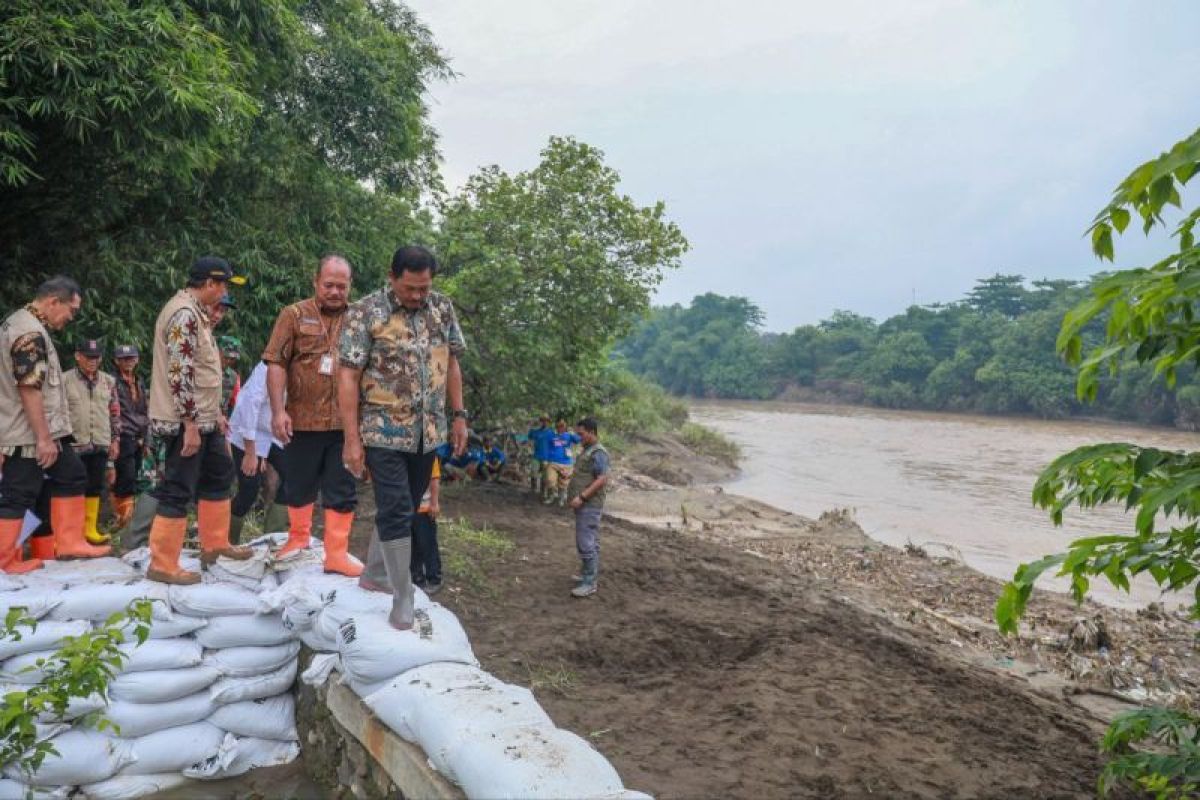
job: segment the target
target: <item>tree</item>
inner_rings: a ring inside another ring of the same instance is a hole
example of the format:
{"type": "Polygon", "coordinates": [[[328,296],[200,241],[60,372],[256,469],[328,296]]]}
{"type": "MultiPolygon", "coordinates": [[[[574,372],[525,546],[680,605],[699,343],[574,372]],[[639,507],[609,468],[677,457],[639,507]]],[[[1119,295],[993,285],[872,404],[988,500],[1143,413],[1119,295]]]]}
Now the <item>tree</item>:
{"type": "Polygon", "coordinates": [[[459,193],[440,202],[441,224],[436,239],[445,270],[444,287],[453,297],[470,347],[463,366],[472,409],[495,420],[526,417],[540,409],[581,410],[593,402],[592,392],[612,344],[629,332],[649,307],[649,295],[668,269],[677,267],[688,243],[676,225],[668,220],[663,202],[643,207],[618,191],[619,174],[604,163],[602,151],[573,139],[556,137],[542,150],[540,163],[532,170],[511,175],[493,166],[473,175],[459,193]]]}
{"type": "MultiPolygon", "coordinates": [[[[1081,602],[1096,576],[1128,591],[1131,576],[1148,573],[1163,588],[1181,590],[1194,586],[1200,576],[1200,452],[1166,452],[1125,442],[1088,445],[1060,456],[1039,475],[1032,497],[1059,525],[1068,507],[1086,508],[1118,502],[1137,512],[1134,533],[1092,537],[1071,542],[1066,551],[1020,567],[997,601],[996,618],[1001,630],[1014,632],[1038,577],[1051,569],[1071,578],[1073,595],[1081,602]]],[[[1200,252],[1193,232],[1200,208],[1190,210],[1174,230],[1179,249],[1149,268],[1121,270],[1101,278],[1090,287],[1090,296],[1065,315],[1056,348],[1078,369],[1077,395],[1093,401],[1098,395],[1100,370],[1119,371],[1128,361],[1154,366],[1154,374],[1172,387],[1182,367],[1200,364],[1200,326],[1194,309],[1200,297],[1200,252]],[[1084,353],[1084,331],[1103,315],[1108,315],[1102,342],[1084,353]]],[[[1101,791],[1123,783],[1163,797],[1193,796],[1200,782],[1200,717],[1169,709],[1143,709],[1116,718],[1102,744],[1113,756],[1100,779],[1101,791]]],[[[1182,207],[1181,190],[1200,168],[1200,134],[1198,130],[1158,157],[1139,166],[1116,188],[1112,201],[1096,217],[1089,231],[1095,255],[1111,261],[1114,257],[1113,236],[1124,232],[1136,212],[1145,231],[1162,224],[1165,206],[1182,207]]],[[[1200,614],[1200,586],[1195,587],[1194,613],[1200,614]]]]}
{"type": "Polygon", "coordinates": [[[978,311],[985,313],[998,313],[1010,318],[1015,318],[1026,310],[1027,292],[1023,287],[1024,277],[1020,275],[1004,275],[997,273],[990,277],[977,280],[976,285],[968,295],[966,302],[978,311]]]}

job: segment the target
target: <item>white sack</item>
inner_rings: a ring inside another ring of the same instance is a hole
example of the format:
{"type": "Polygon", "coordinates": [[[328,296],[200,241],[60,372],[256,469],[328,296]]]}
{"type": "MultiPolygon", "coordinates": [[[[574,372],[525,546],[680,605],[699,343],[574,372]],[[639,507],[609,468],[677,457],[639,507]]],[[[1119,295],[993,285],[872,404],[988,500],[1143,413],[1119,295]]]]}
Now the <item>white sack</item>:
{"type": "Polygon", "coordinates": [[[609,762],[583,739],[570,732],[550,727],[518,727],[502,729],[487,738],[464,741],[446,756],[450,770],[446,774],[459,785],[467,797],[494,800],[555,800],[566,797],[583,799],[609,797],[623,792],[622,780],[609,762]]]}
{"type": "Polygon", "coordinates": [[[149,775],[118,775],[101,782],[81,786],[83,797],[89,800],[133,800],[166,791],[190,783],[189,779],[178,772],[149,775]]]}
{"type": "Polygon", "coordinates": [[[217,670],[222,677],[249,677],[280,669],[296,658],[300,649],[300,642],[289,642],[283,644],[266,647],[234,647],[210,651],[203,656],[203,664],[217,670]]]}
{"type": "Polygon", "coordinates": [[[67,800],[71,790],[70,786],[47,788],[30,787],[26,784],[16,780],[4,778],[0,780],[0,800],[67,800]]]}
{"type": "Polygon", "coordinates": [[[309,666],[301,675],[301,681],[307,686],[322,686],[327,682],[335,669],[340,670],[340,657],[335,653],[320,653],[314,655],[310,660],[309,666]]]}
{"type": "Polygon", "coordinates": [[[270,697],[289,691],[294,682],[298,666],[297,660],[293,660],[276,671],[257,676],[245,678],[222,678],[210,687],[210,695],[215,703],[224,704],[270,697]]]}
{"type": "Polygon", "coordinates": [[[198,722],[192,724],[169,728],[129,740],[136,761],[120,770],[120,775],[147,775],[172,772],[178,773],[195,764],[209,760],[220,753],[223,747],[232,747],[235,739],[215,725],[208,722],[198,722]]]}
{"type": "MultiPolygon", "coordinates": [[[[199,618],[177,614],[170,620],[150,620],[148,640],[171,639],[192,633],[208,625],[207,620],[199,618]]],[[[121,630],[127,643],[136,643],[136,624],[131,622],[121,626],[121,630]]],[[[102,627],[102,623],[97,623],[96,628],[102,627]]]]}
{"type": "Polygon", "coordinates": [[[55,620],[70,620],[83,619],[100,622],[106,621],[112,614],[125,611],[131,602],[142,599],[152,600],[151,615],[154,620],[170,620],[172,616],[168,600],[168,590],[165,584],[144,580],[128,584],[101,584],[72,586],[63,590],[59,595],[60,603],[49,613],[49,618],[55,620]]]}
{"type": "Polygon", "coordinates": [[[115,557],[103,557],[99,558],[75,560],[51,560],[45,561],[42,569],[36,571],[38,581],[52,582],[64,588],[69,586],[120,583],[127,583],[142,577],[139,572],[115,557]]]}
{"type": "Polygon", "coordinates": [[[139,646],[136,642],[128,642],[119,646],[120,650],[128,656],[122,667],[122,672],[127,673],[151,670],[169,670],[196,666],[201,663],[203,652],[202,646],[194,640],[181,638],[170,638],[166,639],[149,639],[139,646]]]}
{"type": "Polygon", "coordinates": [[[220,676],[220,672],[213,667],[201,665],[187,668],[131,672],[118,675],[111,681],[109,688],[110,697],[114,700],[138,703],[164,703],[194,694],[212,685],[220,676]]]}
{"type": "Polygon", "coordinates": [[[23,607],[22,616],[34,619],[40,619],[45,616],[58,605],[60,592],[54,588],[35,587],[0,593],[0,619],[6,618],[10,610],[15,607],[23,607]]]}
{"type": "MultiPolygon", "coordinates": [[[[435,606],[418,615],[417,623],[411,631],[399,631],[392,627],[385,618],[357,617],[350,619],[339,628],[339,650],[343,671],[353,684],[373,684],[390,679],[412,668],[435,662],[477,664],[465,634],[454,615],[440,606],[435,606]]],[[[328,610],[319,615],[318,626],[328,610]]]]}
{"type": "MultiPolygon", "coordinates": [[[[107,706],[107,701],[98,693],[94,693],[85,697],[78,697],[70,698],[62,718],[68,721],[75,720],[90,713],[101,710],[107,706]]],[[[53,720],[53,714],[45,711],[40,718],[44,721],[48,722],[53,720]]]]}
{"type": "Polygon", "coordinates": [[[287,764],[296,759],[300,753],[299,743],[292,741],[277,741],[250,737],[238,738],[232,752],[234,757],[227,764],[223,764],[216,758],[207,763],[184,769],[183,774],[188,777],[213,780],[237,776],[254,769],[287,764]]]}
{"type": "Polygon", "coordinates": [[[294,639],[296,634],[284,627],[280,616],[269,614],[254,614],[250,615],[223,616],[213,617],[203,629],[197,631],[196,638],[205,648],[214,649],[248,646],[268,646],[281,644],[294,639]]]}
{"type": "Polygon", "coordinates": [[[208,720],[214,725],[235,735],[277,740],[296,740],[298,736],[295,721],[295,700],[293,694],[285,693],[276,696],[250,701],[242,701],[218,707],[208,720]]]}
{"type": "Polygon", "coordinates": [[[85,620],[69,621],[46,621],[38,623],[35,631],[26,626],[18,626],[16,630],[20,633],[21,639],[0,639],[0,660],[10,659],[15,656],[38,651],[57,650],[63,642],[65,636],[79,636],[91,630],[91,624],[85,620]]]}
{"type": "Polygon", "coordinates": [[[57,651],[53,650],[46,650],[27,653],[13,657],[0,663],[0,681],[7,683],[14,683],[28,685],[40,683],[44,677],[44,666],[47,666],[57,651]],[[43,665],[39,666],[38,661],[44,661],[43,665]]]}
{"type": "Polygon", "coordinates": [[[5,767],[5,775],[10,778],[25,780],[34,785],[49,786],[68,786],[102,781],[113,775],[117,770],[133,762],[134,756],[128,742],[90,730],[72,730],[53,738],[52,743],[59,754],[47,756],[37,770],[30,776],[23,775],[16,764],[5,767]]]}
{"type": "Polygon", "coordinates": [[[119,735],[128,738],[134,738],[168,728],[188,724],[209,718],[216,706],[207,690],[193,695],[164,703],[136,703],[120,701],[111,702],[104,716],[117,727],[119,735]]]}
{"type": "Polygon", "coordinates": [[[170,602],[173,609],[187,615],[205,618],[222,616],[255,614],[263,610],[256,593],[246,589],[228,584],[201,583],[190,585],[172,585],[169,589],[170,602]]]}

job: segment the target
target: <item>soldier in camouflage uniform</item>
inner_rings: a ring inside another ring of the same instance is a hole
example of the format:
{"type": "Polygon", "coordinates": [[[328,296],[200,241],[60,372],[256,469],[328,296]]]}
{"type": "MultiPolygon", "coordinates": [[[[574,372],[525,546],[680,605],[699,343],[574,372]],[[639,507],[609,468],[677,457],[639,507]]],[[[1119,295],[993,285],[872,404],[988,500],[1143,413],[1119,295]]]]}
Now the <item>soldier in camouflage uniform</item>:
{"type": "Polygon", "coordinates": [[[237,337],[227,335],[219,337],[218,342],[221,351],[222,369],[222,413],[227,420],[231,417],[241,386],[241,379],[237,369],[237,363],[240,357],[241,344],[237,337]]]}
{"type": "Polygon", "coordinates": [[[580,557],[582,566],[577,585],[570,593],[575,597],[585,597],[596,593],[599,567],[599,527],[602,515],[610,467],[608,453],[598,440],[598,427],[594,418],[589,417],[578,421],[577,431],[584,448],[577,460],[568,488],[571,508],[575,510],[575,527],[577,551],[580,557]]]}

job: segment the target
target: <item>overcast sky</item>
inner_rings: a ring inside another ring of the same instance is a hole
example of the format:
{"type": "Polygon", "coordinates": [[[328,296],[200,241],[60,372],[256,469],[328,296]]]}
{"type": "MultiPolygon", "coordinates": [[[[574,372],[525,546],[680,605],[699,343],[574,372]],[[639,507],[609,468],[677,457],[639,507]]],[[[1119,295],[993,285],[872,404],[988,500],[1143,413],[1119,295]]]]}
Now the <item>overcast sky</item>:
{"type": "MultiPolygon", "coordinates": [[[[1200,48],[1195,44],[1200,2],[868,0],[830,2],[634,0],[411,0],[462,77],[433,89],[433,122],[441,134],[447,182],[454,187],[481,165],[496,164],[511,172],[531,168],[550,135],[571,135],[601,148],[623,178],[622,189],[644,205],[661,198],[692,244],[681,269],[667,277],[656,302],[685,304],[704,291],[748,296],[766,311],[768,330],[787,330],[845,308],[883,319],[912,303],[956,300],[980,277],[1000,270],[1035,277],[1083,277],[1099,269],[1081,234],[1125,173],[1200,126],[1200,48]]],[[[1118,241],[1118,265],[1139,266],[1164,251],[1163,241],[1146,241],[1139,232],[1118,241]]]]}

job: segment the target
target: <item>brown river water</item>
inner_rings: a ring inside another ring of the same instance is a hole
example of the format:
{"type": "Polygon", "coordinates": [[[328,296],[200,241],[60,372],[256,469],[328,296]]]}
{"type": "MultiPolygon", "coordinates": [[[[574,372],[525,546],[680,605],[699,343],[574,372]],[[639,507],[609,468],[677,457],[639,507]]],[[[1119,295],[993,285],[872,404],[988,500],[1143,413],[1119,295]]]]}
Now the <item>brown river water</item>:
{"type": "MultiPolygon", "coordinates": [[[[960,555],[970,567],[999,578],[1010,578],[1018,565],[1061,550],[1076,536],[1132,532],[1132,519],[1118,507],[1066,512],[1063,527],[1055,528],[1047,514],[1031,505],[1031,489],[1039,471],[1059,454],[1084,444],[1118,440],[1169,449],[1193,449],[1200,446],[1200,437],[1188,432],[1093,421],[1055,421],[884,410],[871,408],[784,403],[700,402],[691,405],[692,419],[727,435],[742,447],[741,475],[724,485],[728,490],[810,518],[834,508],[850,508],[869,537],[900,548],[910,541],[926,548],[932,555],[960,555]]],[[[1135,583],[1130,596],[1099,579],[1093,583],[1092,597],[1106,603],[1129,607],[1160,599],[1159,591],[1148,577],[1135,583]]],[[[1044,587],[1066,589],[1066,580],[1044,580],[1044,587]]]]}

